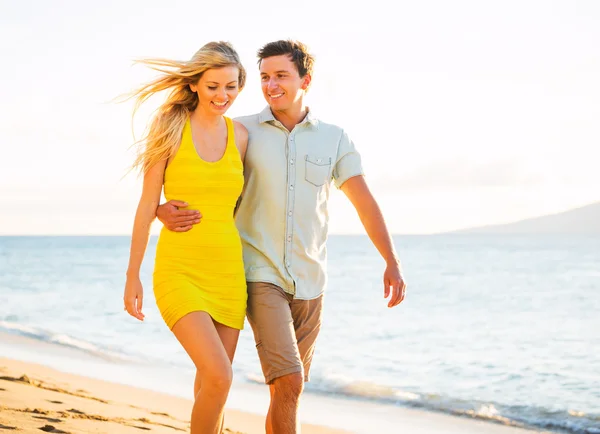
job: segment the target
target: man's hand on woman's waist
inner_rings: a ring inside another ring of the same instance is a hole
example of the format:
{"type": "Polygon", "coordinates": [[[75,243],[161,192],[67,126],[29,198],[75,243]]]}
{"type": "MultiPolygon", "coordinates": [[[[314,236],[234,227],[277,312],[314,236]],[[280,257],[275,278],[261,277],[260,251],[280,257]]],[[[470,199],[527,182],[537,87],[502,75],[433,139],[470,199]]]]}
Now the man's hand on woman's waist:
{"type": "Polygon", "coordinates": [[[186,202],[175,200],[171,200],[158,206],[156,213],[158,219],[168,230],[176,232],[186,232],[192,229],[193,225],[197,224],[201,221],[202,215],[198,210],[179,209],[189,206],[186,202]]]}

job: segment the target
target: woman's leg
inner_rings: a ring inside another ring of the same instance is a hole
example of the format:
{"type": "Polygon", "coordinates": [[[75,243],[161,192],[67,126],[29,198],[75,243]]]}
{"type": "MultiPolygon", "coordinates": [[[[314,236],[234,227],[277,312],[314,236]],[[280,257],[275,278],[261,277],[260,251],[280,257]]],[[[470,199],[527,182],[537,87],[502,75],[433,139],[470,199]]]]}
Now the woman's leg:
{"type": "MultiPolygon", "coordinates": [[[[222,343],[228,356],[232,364],[237,346],[240,330],[232,328],[216,322],[214,322],[216,328],[222,343]]],[[[219,433],[223,432],[224,426],[224,416],[220,423],[219,433]]]]}
{"type": "Polygon", "coordinates": [[[203,384],[195,397],[191,420],[191,434],[218,434],[223,414],[224,407],[231,384],[232,378],[231,362],[228,354],[212,319],[208,313],[199,311],[188,314],[178,321],[173,328],[173,332],[192,360],[197,370],[197,383],[203,384]]]}
{"type": "MultiPolygon", "coordinates": [[[[217,322],[213,320],[215,327],[231,363],[233,363],[235,353],[237,346],[240,330],[226,326],[217,322]]],[[[201,378],[197,370],[195,379],[194,388],[194,396],[197,396],[200,390],[201,384],[201,378]]]]}
{"type": "Polygon", "coordinates": [[[217,322],[214,322],[215,327],[231,363],[233,363],[235,352],[237,347],[240,330],[233,328],[227,326],[217,322]]]}

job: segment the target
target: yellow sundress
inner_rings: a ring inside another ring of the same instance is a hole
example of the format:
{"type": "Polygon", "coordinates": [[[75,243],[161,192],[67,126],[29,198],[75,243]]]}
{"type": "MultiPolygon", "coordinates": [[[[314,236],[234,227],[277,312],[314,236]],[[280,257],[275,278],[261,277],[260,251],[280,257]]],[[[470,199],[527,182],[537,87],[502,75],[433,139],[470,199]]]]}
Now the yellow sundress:
{"type": "Polygon", "coordinates": [[[230,118],[225,118],[228,136],[225,153],[221,159],[215,162],[207,162],[199,156],[193,143],[189,118],[185,125],[179,149],[165,170],[164,181],[164,195],[167,200],[175,199],[187,202],[189,209],[199,210],[203,216],[200,222],[187,232],[173,232],[164,227],[161,231],[157,245],[153,278],[155,299],[159,310],[168,327],[172,329],[176,322],[190,312],[205,311],[217,322],[236,329],[243,329],[247,299],[247,293],[240,237],[234,221],[234,208],[244,185],[243,166],[235,141],[233,123],[230,118]]]}

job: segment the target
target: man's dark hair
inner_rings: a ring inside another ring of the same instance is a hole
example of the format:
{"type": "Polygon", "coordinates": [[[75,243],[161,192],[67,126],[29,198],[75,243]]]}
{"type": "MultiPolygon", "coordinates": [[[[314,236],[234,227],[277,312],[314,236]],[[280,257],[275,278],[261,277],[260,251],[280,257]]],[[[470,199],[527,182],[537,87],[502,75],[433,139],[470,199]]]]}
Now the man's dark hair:
{"type": "Polygon", "coordinates": [[[268,43],[258,50],[257,54],[259,66],[263,59],[270,57],[282,55],[288,55],[296,67],[300,77],[304,77],[307,73],[312,76],[314,63],[314,57],[310,54],[307,46],[299,41],[289,40],[280,40],[278,41],[268,43]]]}

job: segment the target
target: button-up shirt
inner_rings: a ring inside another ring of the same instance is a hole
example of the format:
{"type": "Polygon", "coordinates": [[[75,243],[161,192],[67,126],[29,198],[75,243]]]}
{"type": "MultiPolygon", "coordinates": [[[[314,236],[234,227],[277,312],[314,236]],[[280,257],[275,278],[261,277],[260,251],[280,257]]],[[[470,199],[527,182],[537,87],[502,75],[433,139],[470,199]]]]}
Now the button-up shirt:
{"type": "Polygon", "coordinates": [[[339,188],[349,178],[363,174],[360,156],[348,135],[342,128],[319,120],[310,113],[291,132],[275,118],[268,106],[260,113],[235,119],[246,127],[249,133],[248,149],[245,158],[245,185],[236,215],[236,223],[242,240],[246,277],[247,281],[273,283],[298,299],[314,299],[322,294],[327,284],[326,265],[327,256],[326,245],[328,230],[328,200],[332,183],[339,188]]]}

